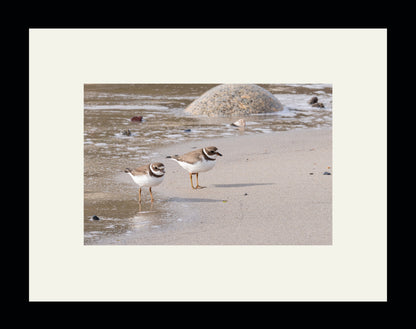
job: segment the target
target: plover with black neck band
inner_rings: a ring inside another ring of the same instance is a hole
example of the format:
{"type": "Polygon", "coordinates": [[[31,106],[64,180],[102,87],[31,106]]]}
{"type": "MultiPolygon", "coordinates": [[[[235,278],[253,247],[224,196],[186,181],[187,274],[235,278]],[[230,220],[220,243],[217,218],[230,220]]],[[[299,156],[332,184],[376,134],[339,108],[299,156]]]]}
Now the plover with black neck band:
{"type": "Polygon", "coordinates": [[[156,162],[158,163],[153,163],[136,168],[132,170],[128,168],[125,169],[125,172],[128,173],[136,184],[139,185],[139,203],[141,203],[141,189],[144,187],[149,187],[149,190],[151,198],[151,202],[154,202],[152,191],[152,187],[159,185],[163,181],[165,173],[165,167],[163,163],[156,162]]]}
{"type": "Polygon", "coordinates": [[[214,146],[209,146],[180,155],[168,156],[166,157],[175,161],[183,168],[189,172],[191,183],[192,189],[200,189],[205,187],[199,185],[198,177],[200,172],[205,172],[212,169],[215,165],[216,160],[217,156],[222,156],[222,154],[218,152],[218,148],[214,146]],[[192,176],[196,175],[196,185],[194,188],[192,176]]]}

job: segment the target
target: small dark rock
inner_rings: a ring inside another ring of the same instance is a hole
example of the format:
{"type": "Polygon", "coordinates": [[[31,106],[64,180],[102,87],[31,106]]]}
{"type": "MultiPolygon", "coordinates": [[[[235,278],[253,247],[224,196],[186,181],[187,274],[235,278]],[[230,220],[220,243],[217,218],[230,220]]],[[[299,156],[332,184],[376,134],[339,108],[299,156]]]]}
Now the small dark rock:
{"type": "Polygon", "coordinates": [[[318,97],[314,96],[316,97],[312,97],[308,102],[310,104],[314,104],[318,102],[318,97]]]}
{"type": "Polygon", "coordinates": [[[143,118],[142,116],[133,116],[131,119],[132,122],[141,122],[143,118]]]}
{"type": "Polygon", "coordinates": [[[244,196],[247,196],[249,194],[245,193],[244,196]]]}
{"type": "Polygon", "coordinates": [[[326,108],[325,107],[323,103],[315,103],[311,105],[313,106],[312,107],[326,108]]]}
{"type": "Polygon", "coordinates": [[[331,175],[331,173],[325,171],[323,174],[324,175],[331,175]]]}
{"type": "Polygon", "coordinates": [[[101,219],[97,216],[95,215],[91,218],[94,220],[99,220],[101,219]]]}
{"type": "Polygon", "coordinates": [[[184,132],[191,132],[191,129],[185,129],[184,132]]]}
{"type": "Polygon", "coordinates": [[[309,175],[313,175],[313,173],[309,173],[309,175]]]}
{"type": "Polygon", "coordinates": [[[128,128],[127,130],[124,130],[120,133],[123,135],[127,136],[131,136],[131,132],[128,128]]]}

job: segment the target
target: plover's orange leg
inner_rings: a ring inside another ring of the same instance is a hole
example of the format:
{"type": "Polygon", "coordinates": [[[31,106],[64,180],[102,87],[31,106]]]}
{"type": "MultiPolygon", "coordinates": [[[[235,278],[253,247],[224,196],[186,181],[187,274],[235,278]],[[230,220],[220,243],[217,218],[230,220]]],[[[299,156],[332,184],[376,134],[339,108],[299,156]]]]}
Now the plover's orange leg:
{"type": "Polygon", "coordinates": [[[200,188],[201,189],[206,187],[204,186],[200,186],[198,180],[198,173],[196,173],[196,179],[197,183],[196,188],[200,188]]]}
{"type": "Polygon", "coordinates": [[[139,188],[139,203],[141,203],[141,188],[139,188]]]}
{"type": "Polygon", "coordinates": [[[153,204],[154,200],[152,192],[151,187],[149,187],[149,190],[151,198],[151,201],[153,204]]]}
{"type": "Polygon", "coordinates": [[[198,188],[193,186],[193,182],[192,177],[193,173],[190,173],[190,178],[192,189],[195,189],[198,188]]]}

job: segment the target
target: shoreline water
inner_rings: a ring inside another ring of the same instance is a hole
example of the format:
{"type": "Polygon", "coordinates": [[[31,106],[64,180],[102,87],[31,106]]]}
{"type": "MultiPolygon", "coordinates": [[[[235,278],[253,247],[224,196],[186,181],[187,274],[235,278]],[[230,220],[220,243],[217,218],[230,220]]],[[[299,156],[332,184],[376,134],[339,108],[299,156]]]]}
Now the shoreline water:
{"type": "Polygon", "coordinates": [[[236,136],[193,141],[161,147],[157,151],[162,157],[173,154],[181,154],[200,147],[214,145],[218,147],[223,156],[218,158],[216,165],[211,171],[200,174],[200,184],[207,187],[200,190],[192,190],[189,181],[189,174],[173,161],[163,158],[167,173],[163,183],[152,191],[156,199],[152,206],[145,196],[141,211],[155,211],[163,205],[170,214],[169,223],[165,225],[149,224],[156,229],[137,230],[117,241],[103,239],[99,244],[157,245],[332,245],[332,128],[320,129],[303,129],[261,134],[236,136]]]}

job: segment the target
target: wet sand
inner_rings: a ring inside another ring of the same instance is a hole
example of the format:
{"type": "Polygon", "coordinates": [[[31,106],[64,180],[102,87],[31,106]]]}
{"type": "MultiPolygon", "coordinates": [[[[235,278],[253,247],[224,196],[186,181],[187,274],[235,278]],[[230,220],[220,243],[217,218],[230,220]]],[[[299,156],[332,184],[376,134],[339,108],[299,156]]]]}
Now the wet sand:
{"type": "MultiPolygon", "coordinates": [[[[216,145],[223,156],[219,157],[213,170],[199,175],[199,183],[207,188],[194,190],[190,186],[189,174],[172,160],[164,159],[167,173],[164,182],[153,190],[155,201],[152,207],[157,208],[158,202],[167,204],[175,219],[174,223],[163,229],[150,231],[139,235],[132,235],[120,242],[124,244],[156,245],[332,245],[332,128],[305,129],[264,134],[235,136],[226,138],[209,139],[205,142],[196,141],[172,145],[158,150],[162,155],[180,154],[205,146],[216,145]]],[[[150,199],[147,192],[144,196],[143,209],[149,208],[150,199]]]]}

